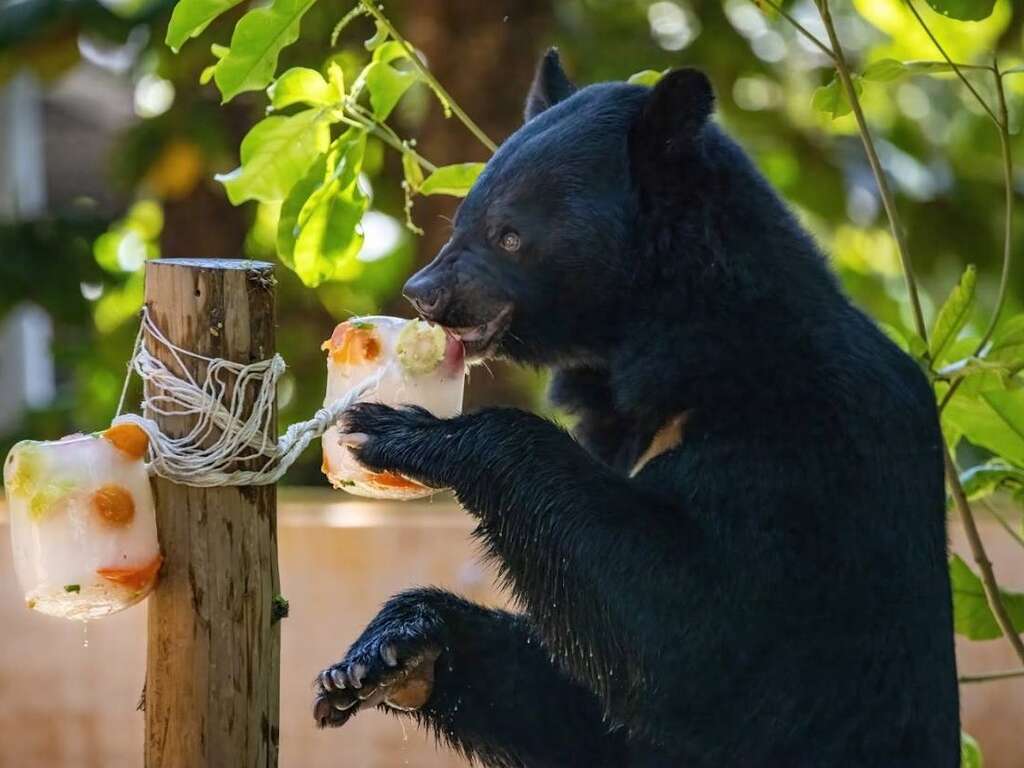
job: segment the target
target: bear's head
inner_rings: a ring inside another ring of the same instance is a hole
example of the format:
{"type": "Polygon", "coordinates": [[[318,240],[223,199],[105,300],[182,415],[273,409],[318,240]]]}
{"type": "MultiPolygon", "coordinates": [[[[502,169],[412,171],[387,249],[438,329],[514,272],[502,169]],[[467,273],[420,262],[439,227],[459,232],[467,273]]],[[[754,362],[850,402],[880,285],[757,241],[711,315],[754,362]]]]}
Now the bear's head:
{"type": "Polygon", "coordinates": [[[665,74],[653,88],[625,83],[600,83],[577,90],[565,75],[554,49],[543,56],[527,99],[524,123],[493,156],[456,213],[451,237],[433,261],[409,279],[403,291],[422,316],[449,328],[464,339],[470,357],[501,356],[532,364],[559,365],[591,359],[615,342],[616,328],[638,299],[637,288],[644,281],[636,227],[648,197],[656,195],[667,174],[698,164],[714,100],[710,84],[704,74],[687,68],[665,74]]]}

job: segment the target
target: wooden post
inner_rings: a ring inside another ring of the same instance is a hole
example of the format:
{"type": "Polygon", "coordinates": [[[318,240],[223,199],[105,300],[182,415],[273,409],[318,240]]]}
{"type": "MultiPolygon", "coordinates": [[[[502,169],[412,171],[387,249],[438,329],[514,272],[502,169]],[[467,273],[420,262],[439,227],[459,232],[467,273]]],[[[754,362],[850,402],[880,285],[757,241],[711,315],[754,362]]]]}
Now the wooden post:
{"type": "MultiPolygon", "coordinates": [[[[154,484],[159,539],[165,558],[158,587],[148,600],[148,650],[145,698],[145,768],[273,768],[278,765],[280,629],[274,614],[279,587],[276,529],[276,490],[275,486],[196,488],[156,478],[154,484]]],[[[172,343],[205,356],[247,363],[271,357],[275,351],[273,265],[247,260],[162,259],[146,263],[145,296],[152,319],[172,343]]],[[[166,434],[181,435],[191,417],[161,417],[152,414],[166,434]]],[[[191,374],[203,376],[203,363],[186,358],[191,374]]],[[[166,350],[151,347],[149,351],[177,369],[166,350]]]]}

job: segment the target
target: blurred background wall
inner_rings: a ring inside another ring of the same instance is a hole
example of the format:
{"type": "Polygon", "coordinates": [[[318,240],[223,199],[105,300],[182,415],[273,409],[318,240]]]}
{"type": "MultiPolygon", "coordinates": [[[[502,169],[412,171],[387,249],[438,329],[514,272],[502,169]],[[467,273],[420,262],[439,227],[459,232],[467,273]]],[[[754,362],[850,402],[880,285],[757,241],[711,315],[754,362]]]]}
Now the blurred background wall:
{"type": "MultiPolygon", "coordinates": [[[[173,56],[162,44],[170,0],[0,0],[0,449],[24,437],[45,438],[101,428],[114,412],[136,325],[144,260],[160,255],[274,259],[275,208],[267,205],[233,208],[212,176],[235,167],[240,139],[265,108],[262,94],[246,94],[221,107],[215,90],[198,82],[213,43],[225,43],[236,13],[173,56]]],[[[771,22],[748,0],[388,0],[386,10],[469,114],[498,141],[516,129],[535,62],[547,45],[558,44],[567,68],[580,84],[678,65],[696,65],[708,71],[717,88],[719,115],[825,246],[849,293],[878,319],[907,328],[897,255],[851,117],[834,121],[811,108],[811,92],[832,77],[826,61],[786,27],[771,22]]],[[[341,734],[316,734],[307,715],[308,682],[317,667],[339,653],[387,594],[414,583],[438,582],[499,603],[486,572],[474,563],[466,519],[450,504],[430,509],[381,505],[327,506],[334,496],[282,506],[282,579],[294,610],[284,635],[284,765],[456,765],[396,720],[367,715],[341,734]]],[[[89,628],[89,648],[82,648],[81,628],[56,623],[22,610],[5,546],[0,548],[0,649],[0,741],[0,764],[23,766],[138,766],[141,720],[132,712],[142,677],[144,608],[89,628]]],[[[947,77],[866,86],[863,100],[904,217],[928,308],[942,299],[968,259],[980,268],[979,322],[994,296],[1002,223],[998,140],[988,121],[947,77]]],[[[306,290],[288,270],[279,266],[279,348],[291,366],[279,392],[282,424],[306,418],[323,398],[323,361],[318,347],[336,322],[353,314],[407,311],[397,289],[415,266],[427,261],[445,239],[455,200],[439,197],[418,199],[414,213],[422,238],[405,230],[398,158],[371,142],[365,171],[374,196],[363,251],[349,279],[306,290]]],[[[899,0],[835,0],[834,13],[852,58],[935,58],[926,40],[906,27],[899,0]]],[[[964,701],[990,767],[1024,765],[1012,724],[1024,715],[1020,681],[972,687],[964,701]]],[[[392,118],[403,134],[418,137],[418,150],[437,164],[486,159],[486,151],[423,92],[413,90],[392,118]]],[[[1024,4],[999,0],[989,21],[946,28],[933,14],[929,21],[960,60],[997,48],[1006,66],[1023,64],[1024,4]]],[[[306,14],[300,42],[284,50],[281,67],[335,62],[354,72],[368,56],[361,43],[372,31],[364,21],[350,26],[333,48],[328,40],[340,8],[321,3],[306,14]]],[[[503,402],[545,411],[541,374],[496,363],[473,372],[468,405],[503,402]]],[[[960,645],[971,671],[1012,665],[997,642],[960,645]]],[[[321,486],[319,450],[311,449],[287,477],[290,485],[321,486]]],[[[1006,586],[1024,588],[1019,555],[996,545],[1006,586]]],[[[1024,103],[1024,76],[1007,80],[1015,127],[1024,103]]],[[[816,30],[814,5],[804,0],[790,4],[795,17],[816,30]]],[[[1024,296],[1024,281],[1015,280],[1011,302],[1016,309],[1024,296]]],[[[1024,223],[1018,215],[1013,246],[1021,251],[1024,223]]],[[[1015,155],[1024,157],[1024,139],[1014,130],[1015,155]]]]}

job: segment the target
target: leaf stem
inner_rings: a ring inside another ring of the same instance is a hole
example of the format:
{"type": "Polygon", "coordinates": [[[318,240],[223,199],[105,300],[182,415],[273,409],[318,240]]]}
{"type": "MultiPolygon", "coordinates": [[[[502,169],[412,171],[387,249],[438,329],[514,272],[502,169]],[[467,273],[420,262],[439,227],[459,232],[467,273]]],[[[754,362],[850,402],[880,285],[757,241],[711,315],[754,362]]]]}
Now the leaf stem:
{"type": "Polygon", "coordinates": [[[1024,668],[1015,669],[996,672],[970,675],[961,675],[958,679],[959,683],[964,684],[988,682],[1020,677],[1024,677],[1024,668]]]}
{"type": "MultiPolygon", "coordinates": [[[[956,68],[963,70],[993,71],[993,67],[988,65],[963,63],[959,62],[954,63],[948,59],[944,61],[920,60],[911,60],[904,62],[907,66],[911,66],[917,65],[921,66],[938,65],[949,65],[953,67],[955,72],[956,68]]],[[[933,73],[937,75],[943,73],[933,73]]]]}
{"type": "Polygon", "coordinates": [[[1012,250],[1012,227],[1014,203],[1013,170],[1012,148],[1009,132],[1009,119],[1003,77],[999,69],[998,60],[995,60],[993,66],[998,102],[999,118],[996,122],[999,130],[1003,170],[1004,190],[1004,246],[1002,270],[996,304],[988,326],[979,343],[977,353],[987,344],[996,329],[1002,310],[1005,306],[1013,257],[1012,250]]]}
{"type": "Polygon", "coordinates": [[[1000,595],[992,564],[988,557],[971,508],[959,479],[959,474],[947,444],[943,443],[943,452],[947,481],[957,509],[961,517],[964,529],[973,558],[979,569],[983,588],[989,606],[998,625],[1020,660],[1024,664],[1024,643],[1014,627],[1000,595]]]}
{"type": "MultiPolygon", "coordinates": [[[[1012,150],[1009,132],[1009,120],[1003,78],[1007,72],[1000,72],[998,59],[994,57],[992,66],[978,66],[993,73],[998,101],[998,116],[961,71],[965,65],[954,63],[916,8],[912,0],[904,0],[918,23],[947,63],[952,67],[957,76],[987,113],[997,128],[1000,140],[1004,189],[1004,237],[1001,276],[995,307],[985,331],[975,349],[974,356],[979,357],[994,333],[1006,301],[1013,258],[1012,249],[1012,230],[1014,199],[1012,150]]],[[[953,382],[939,404],[940,414],[956,392],[962,379],[953,382]]]]}
{"type": "Polygon", "coordinates": [[[897,245],[915,325],[918,334],[923,341],[927,342],[927,330],[906,241],[886,175],[879,159],[853,83],[849,67],[832,19],[827,0],[815,0],[830,41],[837,73],[842,83],[856,120],[861,138],[889,221],[892,234],[897,245]]]}
{"type": "Polygon", "coordinates": [[[341,122],[353,126],[362,128],[383,141],[397,151],[410,156],[428,173],[433,173],[438,167],[410,147],[398,137],[390,127],[371,119],[366,118],[357,107],[341,117],[341,122]]]}
{"type": "Polygon", "coordinates": [[[761,0],[784,18],[801,34],[827,56],[830,60],[835,61],[836,57],[834,52],[821,40],[802,25],[790,14],[781,7],[781,5],[772,0],[761,0]]]}
{"type": "Polygon", "coordinates": [[[387,19],[373,0],[360,0],[363,6],[387,31],[390,36],[401,45],[422,77],[450,108],[468,130],[493,154],[498,147],[462,109],[437,79],[422,62],[414,48],[408,42],[387,19]]]}

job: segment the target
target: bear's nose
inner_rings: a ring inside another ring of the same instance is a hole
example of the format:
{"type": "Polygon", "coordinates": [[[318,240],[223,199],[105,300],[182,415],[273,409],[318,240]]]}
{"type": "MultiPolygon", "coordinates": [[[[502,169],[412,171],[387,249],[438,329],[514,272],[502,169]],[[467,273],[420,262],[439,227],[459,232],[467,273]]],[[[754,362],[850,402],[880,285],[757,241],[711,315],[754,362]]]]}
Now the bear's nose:
{"type": "Polygon", "coordinates": [[[406,283],[403,289],[403,296],[412,303],[418,313],[425,319],[433,321],[439,321],[448,305],[449,297],[449,291],[430,275],[422,271],[413,275],[406,283]]]}

